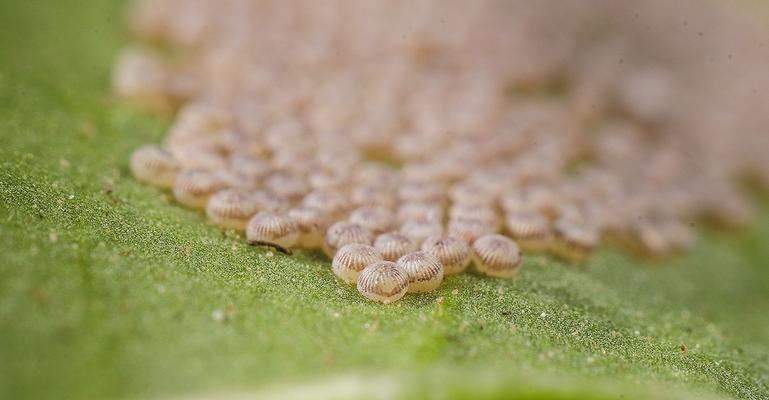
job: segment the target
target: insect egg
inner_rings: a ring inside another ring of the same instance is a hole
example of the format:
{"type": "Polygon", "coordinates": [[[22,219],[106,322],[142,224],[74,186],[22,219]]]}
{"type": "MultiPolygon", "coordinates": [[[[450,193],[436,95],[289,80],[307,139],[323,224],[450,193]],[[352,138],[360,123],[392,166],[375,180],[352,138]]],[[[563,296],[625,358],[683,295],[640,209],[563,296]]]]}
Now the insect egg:
{"type": "Polygon", "coordinates": [[[643,220],[634,225],[633,235],[639,251],[646,255],[654,257],[660,257],[665,255],[671,250],[670,245],[665,236],[660,224],[656,222],[643,220]]]}
{"type": "Polygon", "coordinates": [[[306,135],[307,127],[301,121],[296,118],[289,117],[279,119],[273,122],[264,132],[264,139],[269,148],[274,152],[283,151],[289,149],[296,149],[297,145],[301,144],[306,135]]]}
{"type": "Polygon", "coordinates": [[[553,239],[551,247],[554,253],[568,260],[577,261],[583,261],[591,254],[597,245],[599,240],[599,231],[584,221],[579,219],[561,217],[554,223],[553,230],[553,239]]]}
{"type": "Polygon", "coordinates": [[[305,176],[317,166],[310,160],[311,150],[306,150],[294,149],[290,151],[281,151],[273,155],[271,159],[271,164],[274,169],[291,173],[292,174],[300,176],[305,176]]]}
{"type": "Polygon", "coordinates": [[[464,204],[453,204],[448,212],[451,219],[472,219],[479,220],[494,228],[495,231],[500,227],[501,223],[500,219],[493,207],[486,205],[464,204]]]}
{"type": "Polygon", "coordinates": [[[493,227],[482,221],[473,219],[461,218],[448,220],[447,234],[464,240],[470,246],[477,238],[495,231],[493,227]]]}
{"type": "Polygon", "coordinates": [[[478,238],[473,244],[473,260],[478,271],[489,276],[503,278],[508,278],[513,276],[517,271],[522,261],[521,252],[517,244],[512,240],[502,235],[496,234],[490,234],[478,238]]]}
{"type": "Polygon", "coordinates": [[[113,85],[118,95],[127,98],[132,99],[141,105],[153,108],[164,108],[169,106],[166,96],[168,87],[169,71],[167,67],[156,54],[144,49],[132,48],[122,51],[113,74],[113,85]]]}
{"type": "Polygon", "coordinates": [[[343,192],[332,190],[314,190],[306,195],[302,201],[302,205],[316,207],[334,219],[339,219],[345,215],[348,211],[350,204],[346,196],[343,192]]]}
{"type": "Polygon", "coordinates": [[[424,240],[431,236],[441,235],[443,232],[443,227],[440,222],[428,220],[413,220],[402,224],[399,230],[400,233],[406,236],[416,244],[421,245],[424,240]]]}
{"type": "Polygon", "coordinates": [[[417,248],[413,241],[406,236],[396,231],[386,233],[382,234],[377,237],[374,242],[374,246],[381,254],[384,260],[391,261],[395,261],[406,254],[415,251],[417,248]]]}
{"type": "Polygon", "coordinates": [[[444,276],[444,267],[439,259],[427,252],[423,251],[416,251],[404,255],[398,259],[396,263],[407,273],[409,281],[408,292],[414,293],[423,292],[430,292],[436,289],[442,283],[444,276]]]}
{"type": "Polygon", "coordinates": [[[299,244],[306,248],[318,248],[322,246],[325,232],[330,224],[328,217],[320,210],[316,208],[307,206],[299,206],[299,207],[289,210],[288,215],[296,224],[300,234],[299,240],[299,244]]]}
{"type": "Polygon", "coordinates": [[[370,245],[373,240],[373,235],[371,231],[366,228],[354,223],[344,221],[340,221],[332,225],[327,229],[323,246],[323,249],[326,255],[332,258],[340,247],[352,243],[358,243],[370,245]]]}
{"type": "Polygon", "coordinates": [[[454,184],[451,188],[449,194],[451,200],[455,203],[461,204],[484,205],[489,205],[494,203],[495,197],[491,194],[483,190],[483,188],[470,181],[462,181],[454,184]]]}
{"type": "Polygon", "coordinates": [[[200,131],[211,132],[218,129],[230,127],[233,121],[233,116],[228,106],[224,103],[218,100],[212,98],[200,99],[187,104],[180,110],[177,120],[188,123],[185,126],[198,126],[200,131]]]}
{"type": "Polygon", "coordinates": [[[358,224],[367,228],[375,234],[380,234],[391,230],[395,224],[395,217],[390,210],[382,207],[370,206],[356,209],[350,214],[349,221],[358,224]]]}
{"type": "Polygon", "coordinates": [[[545,216],[538,212],[534,211],[515,211],[507,214],[506,223],[507,231],[510,235],[520,246],[523,250],[540,251],[545,250],[549,245],[551,234],[550,222],[545,216]]]}
{"type": "Polygon", "coordinates": [[[230,161],[229,169],[231,173],[241,178],[253,188],[260,184],[262,180],[272,172],[272,168],[270,164],[267,160],[252,157],[245,155],[234,155],[230,161]]]}
{"type": "Polygon", "coordinates": [[[443,266],[446,275],[458,274],[465,270],[469,264],[471,255],[469,246],[461,239],[450,236],[433,236],[426,239],[422,244],[421,250],[433,256],[439,260],[443,266]]]}
{"type": "Polygon", "coordinates": [[[159,187],[168,188],[173,187],[176,178],[179,172],[180,166],[172,154],[156,146],[150,145],[140,147],[131,156],[130,164],[133,175],[138,180],[146,182],[159,187]]]}
{"type": "Polygon", "coordinates": [[[334,256],[332,262],[332,269],[335,275],[347,283],[352,284],[357,282],[360,272],[369,265],[379,261],[383,261],[381,256],[372,246],[358,243],[351,243],[341,247],[334,256]]]}
{"type": "Polygon", "coordinates": [[[466,180],[471,182],[475,185],[480,188],[480,192],[485,197],[493,199],[498,197],[503,189],[509,184],[511,178],[509,173],[507,170],[491,167],[493,168],[482,169],[465,178],[466,180]]]}
{"type": "Polygon", "coordinates": [[[663,234],[669,242],[673,250],[688,250],[692,248],[696,240],[695,234],[688,225],[677,219],[671,219],[671,220],[664,222],[661,228],[663,232],[663,234]]]}
{"type": "Polygon", "coordinates": [[[169,147],[169,150],[178,161],[182,168],[187,169],[202,169],[214,171],[222,169],[226,167],[227,163],[224,157],[219,153],[208,147],[200,145],[184,145],[182,146],[169,147]]]}
{"type": "Polygon", "coordinates": [[[177,177],[174,184],[173,191],[175,197],[178,202],[186,206],[194,208],[201,208],[205,207],[210,197],[215,193],[225,187],[225,183],[219,174],[212,171],[197,169],[182,171],[177,177]]]}
{"type": "Polygon", "coordinates": [[[413,162],[405,164],[401,167],[401,174],[404,180],[408,182],[421,183],[437,182],[445,183],[447,180],[441,165],[433,161],[421,161],[419,162],[413,162]]]}
{"type": "Polygon", "coordinates": [[[434,183],[412,182],[404,182],[398,188],[398,198],[403,202],[430,203],[442,203],[445,199],[445,191],[442,185],[434,183]]]}
{"type": "Polygon", "coordinates": [[[510,213],[518,211],[527,210],[526,201],[523,195],[520,191],[511,191],[503,194],[500,198],[500,203],[501,207],[506,213],[510,213]]]}
{"type": "Polygon", "coordinates": [[[393,209],[397,203],[395,192],[387,188],[371,184],[363,184],[361,185],[357,185],[350,190],[350,199],[353,204],[358,207],[369,206],[378,206],[393,209]]]}
{"type": "Polygon", "coordinates": [[[443,207],[438,204],[432,203],[404,203],[397,209],[397,221],[401,224],[411,221],[434,221],[441,222],[443,218],[443,207]]]}
{"type": "Polygon", "coordinates": [[[244,141],[242,134],[229,128],[222,129],[218,129],[211,134],[211,149],[218,153],[228,156],[239,150],[239,146],[241,146],[244,141]]]}
{"type": "Polygon", "coordinates": [[[352,170],[360,161],[360,154],[355,148],[349,147],[351,148],[321,148],[316,154],[315,160],[321,168],[332,172],[339,173],[352,170]]]}
{"type": "Polygon", "coordinates": [[[552,189],[547,186],[541,185],[529,185],[524,189],[523,194],[526,209],[535,210],[545,214],[546,216],[554,217],[558,214],[559,199],[557,193],[552,189]]]}
{"type": "Polygon", "coordinates": [[[353,177],[355,182],[361,185],[365,186],[369,185],[381,187],[392,187],[398,179],[398,174],[393,168],[385,164],[374,162],[366,162],[356,169],[353,177]]]}
{"type": "Polygon", "coordinates": [[[296,244],[299,235],[297,227],[289,218],[273,212],[262,211],[253,216],[246,228],[246,237],[249,243],[262,244],[274,244],[285,248],[289,248],[296,244]]]}
{"type": "Polygon", "coordinates": [[[288,200],[270,191],[263,190],[252,191],[252,196],[254,200],[258,205],[258,209],[261,211],[280,212],[287,210],[290,206],[288,200]]]}
{"type": "Polygon", "coordinates": [[[217,173],[221,178],[225,187],[234,189],[245,190],[252,190],[256,187],[249,178],[243,175],[238,174],[228,169],[218,169],[217,173]]]}
{"type": "Polygon", "coordinates": [[[206,208],[206,213],[210,221],[217,225],[227,228],[237,229],[241,230],[245,228],[251,217],[259,211],[258,205],[248,191],[233,189],[225,189],[214,194],[208,201],[206,208]]]}
{"type": "Polygon", "coordinates": [[[349,181],[349,176],[345,173],[339,173],[320,170],[320,171],[309,172],[308,180],[309,184],[312,189],[321,190],[336,190],[343,189],[349,181]]]}
{"type": "Polygon", "coordinates": [[[406,294],[409,286],[409,278],[406,272],[394,262],[384,261],[380,261],[369,265],[360,273],[357,284],[358,291],[365,297],[371,300],[385,304],[388,304],[398,300],[406,294]]]}
{"type": "Polygon", "coordinates": [[[393,145],[394,154],[398,159],[405,160],[415,160],[426,159],[436,152],[441,147],[442,143],[445,139],[442,135],[436,134],[437,129],[433,129],[433,134],[403,135],[396,137],[393,145]]]}
{"type": "Polygon", "coordinates": [[[303,195],[310,189],[303,179],[300,178],[291,174],[283,173],[273,173],[265,179],[265,187],[274,193],[292,202],[295,202],[301,199],[303,195]]]}

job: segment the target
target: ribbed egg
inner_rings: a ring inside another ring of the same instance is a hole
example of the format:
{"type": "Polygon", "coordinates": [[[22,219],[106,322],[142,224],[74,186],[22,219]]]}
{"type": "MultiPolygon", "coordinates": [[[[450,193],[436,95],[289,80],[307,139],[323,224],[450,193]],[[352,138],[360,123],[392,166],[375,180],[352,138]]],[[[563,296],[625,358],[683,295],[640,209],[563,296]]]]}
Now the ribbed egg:
{"type": "Polygon", "coordinates": [[[332,269],[335,275],[346,283],[351,284],[357,283],[360,272],[369,265],[383,260],[378,251],[373,247],[369,245],[357,243],[351,243],[343,246],[337,251],[332,260],[332,269]]]}
{"type": "Polygon", "coordinates": [[[206,208],[206,214],[211,222],[222,227],[241,230],[245,228],[252,216],[259,211],[259,203],[255,201],[251,192],[243,190],[233,189],[226,189],[216,193],[209,198],[206,208]]]}
{"type": "Polygon", "coordinates": [[[286,199],[291,202],[296,203],[309,191],[309,187],[304,179],[289,173],[273,173],[265,178],[264,187],[274,193],[286,199]]]}
{"type": "Polygon", "coordinates": [[[536,211],[525,211],[521,210],[508,213],[506,217],[506,229],[511,238],[515,240],[522,249],[532,251],[542,251],[547,249],[550,245],[552,234],[550,222],[544,215],[536,211]]]}
{"type": "Polygon", "coordinates": [[[428,220],[412,220],[404,223],[399,227],[399,232],[413,241],[416,245],[421,245],[423,241],[429,237],[443,234],[443,227],[440,222],[428,220]]]}
{"type": "Polygon", "coordinates": [[[375,206],[368,206],[366,207],[362,207],[352,211],[348,219],[351,222],[356,223],[367,228],[376,235],[389,231],[395,227],[395,215],[387,208],[375,206]]]}
{"type": "Polygon", "coordinates": [[[432,221],[441,222],[443,218],[443,208],[441,205],[434,203],[402,203],[398,209],[396,215],[398,223],[402,224],[411,221],[432,221]]]}
{"type": "Polygon", "coordinates": [[[328,257],[332,258],[341,247],[347,244],[356,243],[371,245],[373,241],[373,234],[369,229],[357,224],[345,221],[340,221],[332,225],[327,229],[323,246],[323,250],[328,257]]]}
{"type": "Polygon", "coordinates": [[[449,210],[449,217],[452,219],[470,219],[479,220],[496,230],[503,224],[498,214],[494,208],[488,205],[466,204],[457,203],[452,205],[449,210]]]}
{"type": "Polygon", "coordinates": [[[349,211],[350,203],[347,197],[343,192],[332,190],[314,190],[307,194],[303,199],[301,204],[305,206],[311,206],[319,209],[334,219],[340,219],[349,211]]]}
{"type": "Polygon", "coordinates": [[[369,206],[378,206],[390,209],[394,209],[397,203],[397,197],[394,191],[386,187],[372,184],[358,184],[351,189],[350,194],[350,200],[354,206],[360,207],[369,206]]]}
{"type": "Polygon", "coordinates": [[[457,274],[462,272],[469,266],[471,254],[469,247],[465,241],[459,238],[451,236],[433,236],[426,239],[421,246],[421,250],[433,256],[440,261],[443,266],[444,272],[447,275],[457,274]]]}
{"type": "Polygon", "coordinates": [[[407,292],[409,285],[409,278],[407,273],[400,267],[396,263],[387,261],[381,261],[368,265],[360,274],[357,283],[357,289],[363,296],[373,301],[385,304],[389,304],[402,298],[407,292]]]}
{"type": "Polygon", "coordinates": [[[396,263],[407,273],[409,281],[408,292],[414,293],[427,292],[433,291],[439,287],[443,280],[444,276],[444,267],[438,258],[425,251],[416,251],[404,255],[398,259],[396,263]]]}
{"type": "Polygon", "coordinates": [[[461,218],[459,219],[453,219],[449,220],[447,228],[447,234],[464,240],[469,246],[478,238],[486,234],[492,233],[496,232],[494,228],[483,221],[473,219],[461,218]]]}
{"type": "Polygon", "coordinates": [[[582,220],[567,218],[562,217],[555,221],[553,228],[553,239],[551,249],[554,253],[568,260],[575,261],[584,261],[594,250],[598,244],[599,240],[599,234],[598,230],[582,220]]]}
{"type": "Polygon", "coordinates": [[[325,234],[331,222],[327,215],[317,208],[308,206],[299,206],[288,211],[288,217],[296,224],[299,231],[299,245],[306,248],[319,248],[323,245],[325,234]]]}
{"type": "Polygon", "coordinates": [[[502,235],[496,234],[489,234],[479,238],[472,244],[473,254],[473,260],[478,271],[489,276],[503,278],[511,278],[518,270],[522,260],[521,252],[517,244],[511,239],[502,235]]]}
{"type": "Polygon", "coordinates": [[[299,233],[296,225],[287,217],[277,213],[271,212],[263,211],[256,214],[249,222],[246,228],[246,237],[249,243],[254,244],[273,244],[287,249],[293,247],[297,242],[299,237],[299,233]]]}
{"type": "Polygon", "coordinates": [[[176,200],[183,205],[194,208],[205,208],[209,198],[215,193],[225,188],[225,182],[218,173],[206,170],[194,169],[192,170],[185,170],[178,175],[174,183],[173,192],[176,200]]]}
{"type": "Polygon", "coordinates": [[[379,235],[374,242],[374,246],[381,254],[384,260],[391,261],[395,261],[406,254],[417,250],[418,246],[410,239],[406,236],[396,231],[392,231],[379,235]]]}
{"type": "Polygon", "coordinates": [[[163,188],[172,188],[181,167],[172,154],[156,146],[148,145],[139,148],[132,154],[130,162],[131,171],[136,179],[163,188]]]}

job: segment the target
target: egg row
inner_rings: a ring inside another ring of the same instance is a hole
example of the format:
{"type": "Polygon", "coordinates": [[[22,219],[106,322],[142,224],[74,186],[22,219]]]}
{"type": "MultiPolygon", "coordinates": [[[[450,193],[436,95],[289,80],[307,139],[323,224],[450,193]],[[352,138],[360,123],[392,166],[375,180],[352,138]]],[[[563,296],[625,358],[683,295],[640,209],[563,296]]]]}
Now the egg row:
{"type": "Polygon", "coordinates": [[[516,273],[522,261],[521,252],[515,242],[504,236],[496,234],[488,234],[475,241],[470,249],[462,240],[450,236],[440,237],[431,237],[422,244],[421,250],[408,252],[393,261],[388,261],[376,247],[359,243],[350,243],[341,247],[333,257],[332,268],[335,275],[347,284],[356,284],[359,292],[368,299],[386,304],[400,299],[407,293],[431,292],[440,286],[445,276],[463,272],[469,265],[472,259],[478,271],[486,275],[499,278],[510,278],[516,273]]]}

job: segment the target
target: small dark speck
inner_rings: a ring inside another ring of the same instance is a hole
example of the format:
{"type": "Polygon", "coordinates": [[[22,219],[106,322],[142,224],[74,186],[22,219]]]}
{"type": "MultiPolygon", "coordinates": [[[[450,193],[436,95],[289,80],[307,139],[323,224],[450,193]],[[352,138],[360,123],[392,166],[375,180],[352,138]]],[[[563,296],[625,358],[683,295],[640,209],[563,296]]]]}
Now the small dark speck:
{"type": "Polygon", "coordinates": [[[698,36],[702,37],[704,35],[703,32],[698,32],[698,36]]]}
{"type": "Polygon", "coordinates": [[[39,304],[43,304],[47,302],[48,298],[48,296],[45,290],[41,288],[37,287],[39,288],[35,288],[31,291],[31,295],[35,301],[39,304]]]}
{"type": "Polygon", "coordinates": [[[511,311],[503,311],[502,310],[501,315],[506,316],[510,316],[512,314],[511,311]]]}
{"type": "Polygon", "coordinates": [[[445,337],[447,341],[454,342],[459,342],[460,340],[460,338],[456,335],[453,334],[449,334],[445,337]]]}
{"type": "Polygon", "coordinates": [[[619,59],[619,64],[624,64],[624,59],[619,59]]]}
{"type": "Polygon", "coordinates": [[[730,53],[728,56],[728,60],[729,58],[731,60],[733,57],[732,53],[731,55],[730,53]]]}
{"type": "Polygon", "coordinates": [[[683,26],[686,26],[684,27],[688,26],[688,21],[683,21],[683,26]]]}

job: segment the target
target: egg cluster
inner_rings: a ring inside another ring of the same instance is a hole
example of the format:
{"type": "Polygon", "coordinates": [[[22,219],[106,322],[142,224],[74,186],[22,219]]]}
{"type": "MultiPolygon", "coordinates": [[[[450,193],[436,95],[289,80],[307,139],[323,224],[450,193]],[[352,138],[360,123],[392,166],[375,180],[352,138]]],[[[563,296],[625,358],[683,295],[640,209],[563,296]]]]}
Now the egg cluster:
{"type": "Polygon", "coordinates": [[[689,222],[704,217],[732,226],[749,222],[754,210],[738,188],[736,179],[748,176],[769,184],[769,114],[762,111],[769,89],[762,66],[769,64],[769,53],[759,45],[769,34],[759,22],[716,3],[689,0],[621,2],[607,0],[477,1],[408,0],[140,0],[131,14],[131,28],[144,43],[123,51],[114,72],[115,93],[147,107],[176,111],[175,119],[162,145],[146,145],[131,155],[130,167],[136,179],[170,190],[180,205],[203,209],[211,223],[244,232],[249,243],[287,248],[321,248],[331,259],[334,273],[370,299],[388,304],[409,292],[433,291],[447,275],[462,273],[472,264],[485,276],[511,277],[521,264],[521,252],[548,252],[573,261],[587,259],[599,243],[608,241],[660,257],[690,248],[695,238],[689,222]]]}

